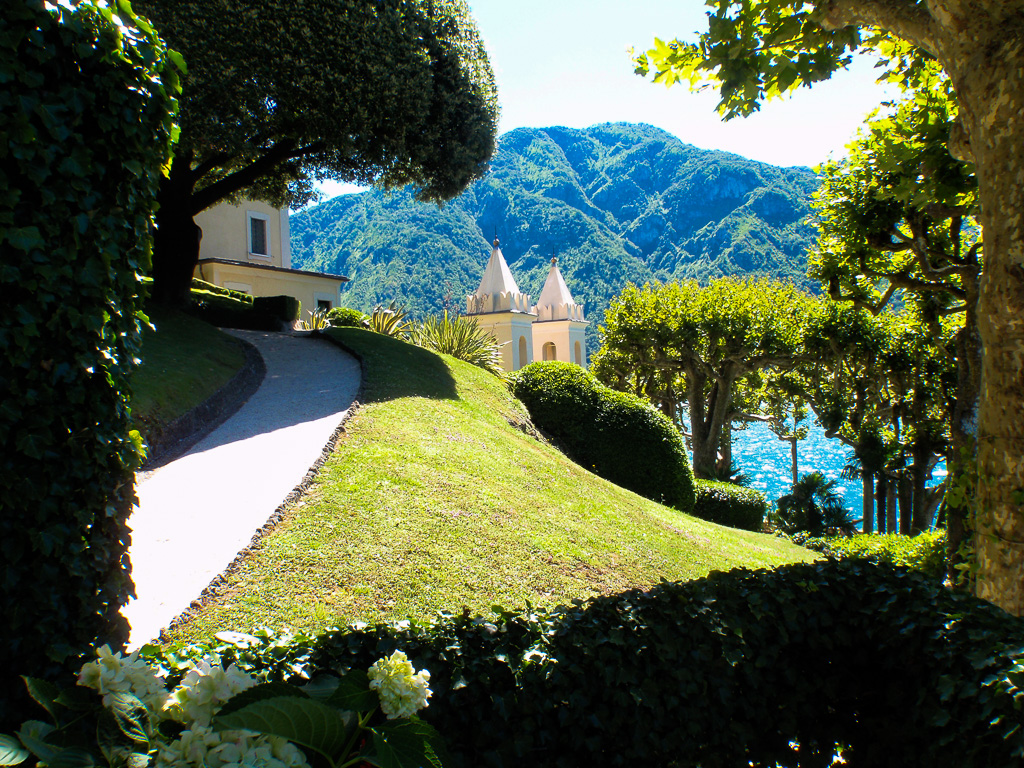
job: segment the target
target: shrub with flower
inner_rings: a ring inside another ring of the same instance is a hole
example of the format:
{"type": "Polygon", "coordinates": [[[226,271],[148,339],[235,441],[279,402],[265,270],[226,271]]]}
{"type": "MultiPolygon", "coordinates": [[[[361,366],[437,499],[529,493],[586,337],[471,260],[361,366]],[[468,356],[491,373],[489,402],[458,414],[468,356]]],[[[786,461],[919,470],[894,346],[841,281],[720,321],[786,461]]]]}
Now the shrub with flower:
{"type": "Polygon", "coordinates": [[[179,683],[168,689],[168,671],[134,653],[125,656],[104,645],[96,650],[96,659],[83,665],[78,676],[78,687],[63,691],[48,682],[24,677],[30,696],[50,714],[53,724],[29,720],[14,736],[0,734],[0,766],[23,764],[34,756],[38,765],[74,768],[106,764],[116,768],[309,768],[313,756],[333,768],[362,764],[417,767],[428,765],[440,768],[441,741],[436,731],[414,715],[427,704],[429,672],[417,672],[401,651],[374,664],[369,671],[353,670],[342,676],[324,676],[299,685],[261,681],[232,664],[226,667],[212,654],[188,663],[179,683]]]}

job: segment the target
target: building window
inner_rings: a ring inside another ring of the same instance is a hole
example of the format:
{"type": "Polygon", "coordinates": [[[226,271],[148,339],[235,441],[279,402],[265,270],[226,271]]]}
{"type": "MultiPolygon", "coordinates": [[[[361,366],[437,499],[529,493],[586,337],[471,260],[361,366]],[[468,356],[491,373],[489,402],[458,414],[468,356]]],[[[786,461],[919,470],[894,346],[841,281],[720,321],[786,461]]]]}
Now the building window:
{"type": "Polygon", "coordinates": [[[542,348],[543,361],[552,361],[557,359],[556,354],[556,345],[552,342],[546,342],[542,348]]]}
{"type": "Polygon", "coordinates": [[[518,364],[516,368],[521,368],[528,364],[528,354],[525,336],[520,336],[518,346],[518,364]]]}
{"type": "Polygon", "coordinates": [[[330,300],[320,299],[316,300],[318,310],[328,311],[332,309],[332,304],[330,300]]]}
{"type": "Polygon", "coordinates": [[[257,212],[247,211],[248,225],[248,251],[250,255],[270,257],[269,243],[269,217],[257,212]]]}
{"type": "Polygon", "coordinates": [[[575,363],[580,366],[583,367],[582,356],[582,351],[580,342],[576,340],[574,347],[574,353],[575,363]]]}

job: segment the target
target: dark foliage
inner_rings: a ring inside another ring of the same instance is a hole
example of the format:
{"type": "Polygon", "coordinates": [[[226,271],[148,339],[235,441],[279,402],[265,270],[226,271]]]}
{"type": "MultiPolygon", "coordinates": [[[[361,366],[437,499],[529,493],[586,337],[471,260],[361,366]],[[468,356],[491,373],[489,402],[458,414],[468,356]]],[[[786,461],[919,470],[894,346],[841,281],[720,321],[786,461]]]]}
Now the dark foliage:
{"type": "Polygon", "coordinates": [[[529,365],[513,374],[510,380],[511,392],[525,404],[535,425],[555,439],[572,460],[606,479],[641,495],[690,513],[694,504],[694,480],[682,436],[670,421],[640,398],[606,388],[579,366],[560,362],[542,362],[529,365]]]}
{"type": "Polygon", "coordinates": [[[768,509],[767,499],[763,493],[733,483],[696,480],[696,500],[693,513],[696,517],[730,527],[760,532],[768,509]]]}
{"type": "MultiPolygon", "coordinates": [[[[16,673],[47,677],[69,669],[91,645],[122,644],[129,628],[118,612],[131,595],[127,519],[133,498],[133,473],[139,453],[129,434],[130,375],[140,348],[139,277],[149,266],[150,233],[157,185],[169,152],[176,71],[167,63],[162,45],[148,27],[119,30],[111,8],[84,1],[70,9],[31,0],[5,3],[0,19],[0,251],[0,446],[0,612],[4,624],[0,639],[0,690],[22,691],[16,673]]],[[[14,702],[0,708],[0,722],[20,713],[14,702]]],[[[131,25],[130,9],[118,7],[120,19],[131,25]]]]}
{"type": "Polygon", "coordinates": [[[432,625],[401,624],[333,631],[317,638],[281,641],[263,631],[261,640],[227,648],[227,657],[283,677],[304,666],[307,672],[364,667],[400,647],[417,667],[429,669],[434,697],[423,715],[446,738],[454,766],[613,766],[650,765],[713,768],[785,766],[807,768],[831,765],[837,744],[853,768],[901,768],[920,765],[955,768],[985,768],[1020,765],[1024,755],[1024,694],[1021,690],[1024,623],[989,604],[947,590],[923,575],[857,561],[789,565],[772,571],[732,571],[685,583],[664,583],[648,591],[635,590],[547,611],[530,609],[518,614],[501,610],[490,619],[443,615],[432,625]]]}
{"type": "Polygon", "coordinates": [[[274,296],[254,297],[253,302],[254,310],[272,315],[283,322],[290,322],[298,319],[301,307],[301,302],[292,296],[282,295],[274,296]]]}

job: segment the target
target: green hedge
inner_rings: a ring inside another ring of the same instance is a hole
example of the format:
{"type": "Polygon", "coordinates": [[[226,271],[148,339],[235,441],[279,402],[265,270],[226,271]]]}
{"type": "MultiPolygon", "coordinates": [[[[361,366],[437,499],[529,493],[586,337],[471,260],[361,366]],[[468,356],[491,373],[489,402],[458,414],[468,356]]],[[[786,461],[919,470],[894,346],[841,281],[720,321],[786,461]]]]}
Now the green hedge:
{"type": "Polygon", "coordinates": [[[689,513],[693,510],[695,496],[694,479],[682,437],[671,421],[640,398],[604,387],[590,374],[577,365],[559,362],[540,362],[526,366],[510,376],[510,390],[526,406],[535,425],[556,440],[569,457],[601,477],[646,497],[689,513]]]}
{"type": "Polygon", "coordinates": [[[838,744],[849,767],[917,766],[971,768],[1020,765],[1024,754],[1024,623],[979,600],[950,592],[921,574],[855,561],[831,561],[758,571],[737,571],[598,598],[549,611],[501,612],[488,619],[447,615],[432,625],[402,624],[334,631],[319,637],[282,640],[262,632],[260,641],[227,647],[228,657],[283,678],[294,672],[363,667],[400,647],[418,668],[429,669],[434,696],[423,715],[445,738],[452,756],[449,768],[488,766],[668,766],[718,768],[741,766],[828,766],[838,744]]]}
{"type": "MultiPolygon", "coordinates": [[[[22,690],[17,674],[54,675],[75,665],[75,658],[96,643],[125,641],[129,627],[118,612],[131,593],[126,520],[132,506],[137,447],[129,435],[130,376],[140,348],[139,277],[150,265],[151,230],[158,180],[169,157],[177,74],[156,34],[145,24],[122,31],[113,13],[130,26],[134,18],[127,3],[79,2],[71,9],[37,0],[6,2],[0,20],[0,272],[0,442],[0,574],[0,690],[22,690]]],[[[13,716],[0,710],[0,720],[13,716]]]]}
{"type": "Polygon", "coordinates": [[[301,303],[298,299],[287,295],[277,295],[279,296],[256,297],[253,301],[253,308],[257,311],[272,315],[283,322],[290,323],[300,318],[301,303]]]}
{"type": "Polygon", "coordinates": [[[922,533],[912,537],[898,534],[859,534],[847,537],[808,538],[802,542],[804,546],[834,558],[862,558],[874,562],[906,567],[943,580],[946,574],[946,530],[937,530],[922,533]]]}
{"type": "Polygon", "coordinates": [[[346,307],[334,307],[327,313],[327,317],[333,327],[367,327],[368,317],[365,313],[355,309],[346,307]]]}
{"type": "Polygon", "coordinates": [[[693,513],[696,517],[730,527],[760,532],[762,528],[768,508],[768,501],[764,494],[756,490],[729,483],[697,479],[696,484],[696,500],[693,513]]]}
{"type": "Polygon", "coordinates": [[[241,329],[272,331],[280,331],[282,322],[276,314],[254,305],[223,294],[192,290],[190,306],[185,310],[190,314],[214,326],[241,329]]]}

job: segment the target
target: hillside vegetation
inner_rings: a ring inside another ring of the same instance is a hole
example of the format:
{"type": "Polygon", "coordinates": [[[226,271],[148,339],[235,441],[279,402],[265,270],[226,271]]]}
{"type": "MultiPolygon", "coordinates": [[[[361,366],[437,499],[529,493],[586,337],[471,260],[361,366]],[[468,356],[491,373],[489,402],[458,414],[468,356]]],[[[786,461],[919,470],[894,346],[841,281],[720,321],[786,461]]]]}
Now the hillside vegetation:
{"type": "Polygon", "coordinates": [[[470,365],[365,330],[345,328],[329,332],[363,359],[365,375],[364,403],[348,423],[343,438],[307,494],[226,580],[226,586],[191,622],[174,634],[177,639],[201,638],[221,629],[248,630],[260,626],[320,629],[328,625],[430,616],[440,610],[485,611],[495,604],[522,608],[526,602],[550,605],[670,579],[688,579],[739,566],[769,566],[811,558],[811,553],[773,537],[728,529],[681,514],[597,478],[530,434],[526,412],[497,377],[470,365]]]}
{"type": "Polygon", "coordinates": [[[536,300],[554,255],[577,302],[583,302],[590,321],[588,344],[597,350],[597,327],[609,302],[629,282],[694,278],[703,280],[730,275],[765,275],[805,285],[806,251],[813,241],[813,230],[805,222],[810,194],[817,186],[816,176],[807,168],[781,168],[727,153],[698,149],[650,125],[604,124],[581,130],[558,127],[514,130],[501,137],[488,174],[443,208],[414,201],[410,190],[343,195],[291,217],[292,257],[294,266],[350,276],[345,295],[350,306],[365,310],[397,297],[416,313],[439,312],[447,295],[457,308],[464,310],[466,294],[477,288],[495,235],[521,289],[536,300]]]}

